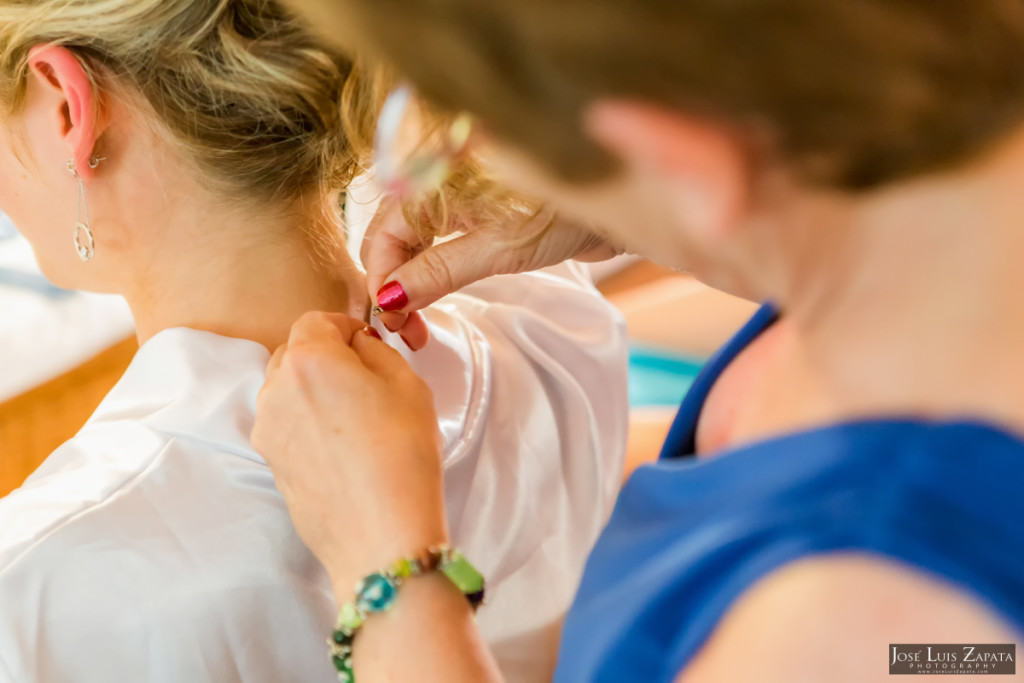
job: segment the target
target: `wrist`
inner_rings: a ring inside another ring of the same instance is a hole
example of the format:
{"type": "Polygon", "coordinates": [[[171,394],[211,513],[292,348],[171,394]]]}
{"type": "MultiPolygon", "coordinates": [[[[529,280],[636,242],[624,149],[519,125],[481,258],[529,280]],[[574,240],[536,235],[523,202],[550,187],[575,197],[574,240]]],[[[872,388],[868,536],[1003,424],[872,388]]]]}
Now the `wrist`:
{"type": "Polygon", "coordinates": [[[443,527],[439,530],[404,534],[380,539],[379,543],[364,547],[360,552],[345,551],[352,546],[334,546],[339,550],[336,555],[323,558],[334,592],[336,604],[341,605],[353,598],[356,585],[368,575],[391,567],[397,558],[409,557],[417,549],[449,546],[451,541],[447,532],[443,527]]]}
{"type": "MultiPolygon", "coordinates": [[[[357,635],[363,632],[366,624],[386,621],[384,613],[393,613],[400,594],[418,594],[417,586],[433,586],[434,599],[450,603],[453,596],[460,595],[462,607],[473,613],[483,603],[485,595],[485,579],[460,552],[448,546],[428,548],[415,555],[395,560],[386,568],[368,575],[355,586],[355,599],[340,605],[338,621],[329,641],[331,659],[336,668],[340,683],[354,683],[354,647],[357,635]],[[440,585],[435,582],[439,578],[444,579],[440,585]],[[446,583],[445,593],[439,592],[446,583]]],[[[448,612],[457,619],[461,610],[448,608],[448,612]]]]}
{"type": "Polygon", "coordinates": [[[500,676],[478,630],[471,606],[455,586],[443,576],[435,573],[410,582],[392,612],[367,621],[365,632],[356,643],[353,660],[357,674],[366,680],[405,680],[444,681],[448,683],[498,683],[500,676]]]}

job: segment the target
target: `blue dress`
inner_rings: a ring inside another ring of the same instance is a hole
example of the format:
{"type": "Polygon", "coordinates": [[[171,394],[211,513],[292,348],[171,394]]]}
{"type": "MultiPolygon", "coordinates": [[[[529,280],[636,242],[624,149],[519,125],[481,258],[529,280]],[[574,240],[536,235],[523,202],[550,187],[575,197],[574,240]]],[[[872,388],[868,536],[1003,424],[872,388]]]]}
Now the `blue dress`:
{"type": "Polygon", "coordinates": [[[736,599],[761,578],[784,565],[811,556],[848,550],[881,556],[952,583],[981,600],[1013,626],[1024,631],[1024,440],[1001,429],[976,421],[931,421],[915,419],[876,419],[842,423],[749,444],[703,462],[692,458],[698,414],[713,384],[734,357],[776,319],[775,313],[766,306],[708,365],[684,401],[659,462],[639,469],[624,486],[611,520],[590,557],[577,598],[567,618],[555,680],[562,683],[645,681],[671,683],[686,666],[736,599]]]}

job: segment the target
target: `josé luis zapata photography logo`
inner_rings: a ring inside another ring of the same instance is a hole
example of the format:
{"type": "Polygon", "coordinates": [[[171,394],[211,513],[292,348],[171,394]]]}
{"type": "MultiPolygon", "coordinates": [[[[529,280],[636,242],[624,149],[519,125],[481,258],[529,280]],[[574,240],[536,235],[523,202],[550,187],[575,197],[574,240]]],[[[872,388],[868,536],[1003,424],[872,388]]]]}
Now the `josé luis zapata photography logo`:
{"type": "Polygon", "coordinates": [[[1016,655],[1015,644],[889,644],[889,674],[975,675],[979,674],[1012,675],[1016,673],[1015,664],[1016,655]]]}

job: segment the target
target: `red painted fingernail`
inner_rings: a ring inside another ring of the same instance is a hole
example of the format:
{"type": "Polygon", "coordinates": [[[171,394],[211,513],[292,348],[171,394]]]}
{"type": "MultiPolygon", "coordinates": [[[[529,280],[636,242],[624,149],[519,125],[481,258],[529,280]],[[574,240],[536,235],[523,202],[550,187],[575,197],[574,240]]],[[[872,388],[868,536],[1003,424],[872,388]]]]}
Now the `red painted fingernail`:
{"type": "Polygon", "coordinates": [[[382,340],[382,336],[380,334],[375,328],[371,327],[366,327],[368,328],[364,328],[363,332],[368,335],[378,340],[382,340]]]}
{"type": "Polygon", "coordinates": [[[402,286],[395,280],[384,285],[379,291],[377,295],[377,302],[380,308],[385,311],[397,311],[404,307],[408,302],[408,297],[402,286]]]}

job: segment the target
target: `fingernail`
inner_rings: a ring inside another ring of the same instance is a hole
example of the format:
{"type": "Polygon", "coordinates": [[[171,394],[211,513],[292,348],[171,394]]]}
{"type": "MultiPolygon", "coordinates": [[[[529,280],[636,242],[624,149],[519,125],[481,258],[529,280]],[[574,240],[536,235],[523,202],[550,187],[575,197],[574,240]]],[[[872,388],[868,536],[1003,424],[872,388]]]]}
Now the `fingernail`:
{"type": "Polygon", "coordinates": [[[389,332],[394,333],[398,332],[401,328],[400,326],[398,327],[392,328],[387,322],[382,319],[379,321],[387,328],[389,332]]]}
{"type": "Polygon", "coordinates": [[[404,335],[399,335],[402,340],[409,349],[415,352],[417,349],[413,347],[413,346],[404,335]]]}
{"type": "Polygon", "coordinates": [[[377,302],[379,307],[384,311],[397,311],[404,307],[408,302],[408,296],[400,284],[395,280],[384,285],[379,291],[377,295],[377,302]]]}
{"type": "Polygon", "coordinates": [[[382,336],[380,334],[374,327],[368,327],[363,329],[364,333],[378,340],[382,340],[382,336]]]}

